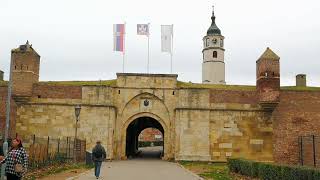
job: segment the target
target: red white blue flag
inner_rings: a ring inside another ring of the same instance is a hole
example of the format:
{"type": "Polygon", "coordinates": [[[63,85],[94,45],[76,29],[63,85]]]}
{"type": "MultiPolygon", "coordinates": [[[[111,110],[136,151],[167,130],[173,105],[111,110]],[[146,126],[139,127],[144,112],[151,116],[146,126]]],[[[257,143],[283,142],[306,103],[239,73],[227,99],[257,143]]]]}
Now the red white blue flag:
{"type": "Polygon", "coordinates": [[[125,24],[114,24],[113,28],[114,32],[114,51],[117,51],[124,52],[124,40],[125,28],[125,24]]]}

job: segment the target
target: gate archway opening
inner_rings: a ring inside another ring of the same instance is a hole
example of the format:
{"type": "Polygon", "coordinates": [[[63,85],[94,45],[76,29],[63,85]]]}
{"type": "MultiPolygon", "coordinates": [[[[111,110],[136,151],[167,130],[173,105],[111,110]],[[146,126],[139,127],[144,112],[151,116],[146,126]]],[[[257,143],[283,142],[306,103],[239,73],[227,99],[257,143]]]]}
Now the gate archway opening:
{"type": "Polygon", "coordinates": [[[155,119],[150,117],[139,117],[133,121],[129,124],[126,130],[126,154],[127,158],[131,159],[132,158],[162,158],[164,153],[164,138],[165,134],[164,133],[164,129],[160,123],[155,119]],[[140,147],[139,149],[139,136],[143,130],[147,129],[149,128],[153,128],[158,130],[161,132],[162,138],[161,142],[162,146],[144,147],[140,147]]]}

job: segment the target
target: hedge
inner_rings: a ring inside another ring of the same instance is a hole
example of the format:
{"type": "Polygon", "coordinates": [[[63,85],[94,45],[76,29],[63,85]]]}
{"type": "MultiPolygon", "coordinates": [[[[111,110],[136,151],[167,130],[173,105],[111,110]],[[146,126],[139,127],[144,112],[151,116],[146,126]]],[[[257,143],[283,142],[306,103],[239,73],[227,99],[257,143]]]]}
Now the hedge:
{"type": "Polygon", "coordinates": [[[275,164],[259,162],[242,159],[229,158],[227,163],[228,167],[231,172],[238,173],[246,176],[255,177],[259,178],[263,180],[319,180],[320,178],[320,170],[318,169],[306,167],[298,166],[279,165],[275,164]]]}
{"type": "Polygon", "coordinates": [[[163,141],[152,141],[154,142],[150,141],[139,141],[138,143],[138,147],[150,147],[151,145],[152,143],[153,145],[154,146],[163,146],[163,141]]]}

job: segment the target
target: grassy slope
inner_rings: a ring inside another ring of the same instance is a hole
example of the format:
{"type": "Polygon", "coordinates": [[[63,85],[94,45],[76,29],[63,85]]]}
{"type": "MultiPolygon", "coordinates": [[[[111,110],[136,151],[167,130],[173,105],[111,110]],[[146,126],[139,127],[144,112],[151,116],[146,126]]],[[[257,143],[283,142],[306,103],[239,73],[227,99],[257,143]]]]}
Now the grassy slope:
{"type": "Polygon", "coordinates": [[[227,163],[215,163],[199,162],[195,162],[181,161],[179,163],[189,170],[197,174],[207,180],[213,180],[211,179],[218,180],[230,180],[234,179],[232,175],[230,175],[228,168],[226,164],[227,163]]]}
{"type": "MultiPolygon", "coordinates": [[[[207,89],[228,90],[251,91],[255,91],[256,90],[256,86],[248,85],[222,85],[206,84],[186,82],[178,81],[177,83],[177,87],[179,88],[202,89],[200,88],[207,89]]],[[[91,81],[43,81],[39,82],[39,84],[48,85],[55,85],[76,86],[116,86],[116,79],[111,80],[91,81]]],[[[307,87],[287,86],[282,86],[281,89],[283,91],[320,91],[320,87],[307,87]]],[[[0,86],[5,86],[9,83],[6,81],[0,81],[0,86]]]]}

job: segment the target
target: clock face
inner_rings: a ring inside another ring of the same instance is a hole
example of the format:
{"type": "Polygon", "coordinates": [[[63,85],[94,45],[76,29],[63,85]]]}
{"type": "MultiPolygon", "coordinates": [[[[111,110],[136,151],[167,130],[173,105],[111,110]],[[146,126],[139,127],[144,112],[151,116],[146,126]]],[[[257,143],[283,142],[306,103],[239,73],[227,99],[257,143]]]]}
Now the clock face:
{"type": "Polygon", "coordinates": [[[212,42],[214,44],[218,43],[217,42],[217,39],[213,39],[212,42]]]}

